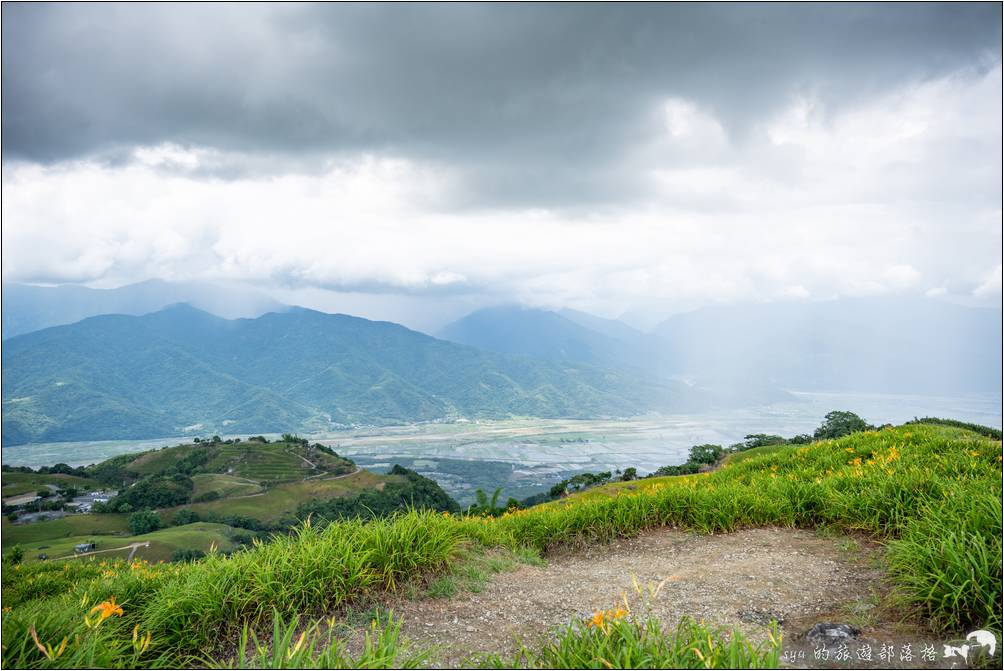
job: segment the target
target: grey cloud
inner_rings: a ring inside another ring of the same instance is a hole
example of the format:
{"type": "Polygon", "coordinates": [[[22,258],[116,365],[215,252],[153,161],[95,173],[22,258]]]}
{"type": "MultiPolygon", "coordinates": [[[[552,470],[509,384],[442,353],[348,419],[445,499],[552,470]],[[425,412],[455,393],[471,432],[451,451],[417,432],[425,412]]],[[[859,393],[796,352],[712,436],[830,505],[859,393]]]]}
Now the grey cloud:
{"type": "Polygon", "coordinates": [[[752,125],[778,110],[797,91],[810,90],[834,110],[908,81],[921,81],[977,62],[989,67],[1001,59],[1001,7],[999,3],[926,4],[738,5],[305,5],[75,5],[6,3],[3,7],[3,158],[48,163],[86,157],[120,160],[134,146],[170,142],[258,158],[215,168],[223,178],[248,170],[312,171],[328,156],[377,153],[414,157],[453,168],[463,179],[461,205],[585,203],[636,197],[643,186],[630,174],[628,150],[644,146],[658,120],[652,110],[670,95],[692,99],[720,118],[731,140],[740,143],[752,125]]]}

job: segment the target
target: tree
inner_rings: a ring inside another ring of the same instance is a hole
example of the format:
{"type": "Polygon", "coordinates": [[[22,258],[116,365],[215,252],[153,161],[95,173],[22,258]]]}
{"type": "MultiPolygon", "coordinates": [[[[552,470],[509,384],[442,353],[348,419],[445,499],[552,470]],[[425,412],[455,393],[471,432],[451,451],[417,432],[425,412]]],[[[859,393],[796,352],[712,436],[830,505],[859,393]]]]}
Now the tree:
{"type": "Polygon", "coordinates": [[[721,446],[712,444],[704,444],[691,447],[689,455],[689,461],[695,464],[704,465],[709,465],[714,464],[723,456],[725,451],[721,446]]]}
{"type": "Polygon", "coordinates": [[[744,449],[748,449],[765,446],[782,445],[787,441],[781,436],[769,434],[750,434],[745,436],[743,445],[744,449]]]}
{"type": "Polygon", "coordinates": [[[856,414],[848,411],[831,411],[825,416],[823,424],[814,432],[815,439],[832,439],[871,429],[872,427],[856,414]]]}
{"type": "Polygon", "coordinates": [[[190,509],[180,509],[175,515],[173,519],[173,524],[176,526],[180,526],[189,524],[199,522],[201,518],[198,513],[190,509]]]}
{"type": "Polygon", "coordinates": [[[637,469],[633,467],[629,467],[624,470],[621,477],[621,481],[629,481],[637,479],[637,469]]]}
{"type": "Polygon", "coordinates": [[[129,517],[128,522],[129,527],[134,535],[140,535],[156,531],[164,526],[160,517],[156,512],[147,510],[134,513],[129,517]]]}

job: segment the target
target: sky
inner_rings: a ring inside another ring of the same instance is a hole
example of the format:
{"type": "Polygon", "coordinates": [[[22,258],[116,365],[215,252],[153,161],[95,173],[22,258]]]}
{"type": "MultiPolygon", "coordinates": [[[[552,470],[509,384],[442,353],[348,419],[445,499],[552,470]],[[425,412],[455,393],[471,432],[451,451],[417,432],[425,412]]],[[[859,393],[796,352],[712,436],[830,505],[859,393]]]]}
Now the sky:
{"type": "Polygon", "coordinates": [[[1001,304],[1002,20],[1000,3],[768,5],[167,5],[3,3],[2,32],[3,281],[110,287],[150,279],[246,282],[288,302],[429,328],[482,305],[511,302],[578,309],[647,326],[676,311],[714,304],[885,295],[926,296],[977,305],[1001,304]]]}

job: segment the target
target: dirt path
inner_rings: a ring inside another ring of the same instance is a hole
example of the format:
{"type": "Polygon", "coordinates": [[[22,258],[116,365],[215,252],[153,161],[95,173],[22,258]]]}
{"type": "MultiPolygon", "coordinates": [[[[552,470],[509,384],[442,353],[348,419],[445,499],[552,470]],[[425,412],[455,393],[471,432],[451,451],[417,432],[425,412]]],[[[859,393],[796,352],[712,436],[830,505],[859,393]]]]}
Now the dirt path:
{"type": "Polygon", "coordinates": [[[845,538],[825,538],[810,531],[770,528],[707,536],[672,530],[659,530],[638,537],[551,558],[546,567],[521,566],[517,571],[496,575],[480,594],[463,593],[451,599],[401,600],[391,605],[402,622],[402,634],[419,646],[436,646],[436,664],[455,667],[479,651],[506,654],[516,649],[519,638],[530,644],[553,628],[621,603],[626,596],[637,614],[647,600],[649,612],[672,627],[686,614],[714,626],[737,627],[758,640],[765,638],[771,618],[782,622],[786,642],[818,622],[851,622],[883,640],[918,640],[921,632],[874,621],[883,593],[883,575],[874,545],[845,538]],[[645,598],[648,588],[663,583],[656,596],[645,598]]]}
{"type": "Polygon", "coordinates": [[[129,549],[130,553],[126,561],[131,561],[137,549],[141,547],[149,547],[150,542],[136,542],[125,546],[101,550],[97,550],[60,557],[56,558],[52,561],[75,559],[103,553],[119,551],[129,549]]]}

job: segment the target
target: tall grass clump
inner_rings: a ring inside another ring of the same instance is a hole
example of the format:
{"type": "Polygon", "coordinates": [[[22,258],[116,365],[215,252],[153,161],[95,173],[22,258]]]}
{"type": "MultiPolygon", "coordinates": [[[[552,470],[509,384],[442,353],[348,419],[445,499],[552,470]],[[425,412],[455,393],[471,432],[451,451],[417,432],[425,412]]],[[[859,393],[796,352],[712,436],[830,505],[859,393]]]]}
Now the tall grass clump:
{"type": "Polygon", "coordinates": [[[638,669],[663,668],[694,669],[741,669],[778,668],[781,648],[781,639],[776,625],[764,644],[753,644],[739,631],[710,630],[685,617],[674,630],[666,631],[657,619],[650,618],[640,622],[617,617],[618,611],[611,611],[606,616],[600,614],[585,622],[571,624],[557,632],[555,637],[538,648],[532,649],[525,646],[513,658],[490,657],[482,666],[498,668],[540,668],[544,669],[595,668],[638,669]]]}
{"type": "Polygon", "coordinates": [[[245,623],[237,645],[237,654],[232,658],[223,660],[207,659],[204,664],[211,669],[403,669],[417,668],[426,660],[423,653],[410,653],[402,644],[400,637],[400,624],[394,621],[392,615],[385,620],[377,618],[372,621],[359,653],[354,655],[346,650],[339,640],[334,637],[332,626],[322,631],[322,623],[318,620],[301,629],[298,616],[288,620],[274,611],[271,637],[263,640],[245,623]]]}
{"type": "Polygon", "coordinates": [[[1003,512],[999,490],[964,491],[939,501],[927,503],[924,510],[906,526],[902,535],[889,544],[889,566],[903,600],[916,607],[938,627],[948,631],[967,631],[976,627],[1001,631],[1002,565],[1001,560],[1003,551],[1001,534],[988,535],[986,531],[1000,527],[1003,512]]]}
{"type": "Polygon", "coordinates": [[[213,627],[248,620],[257,620],[275,610],[284,616],[332,610],[376,592],[394,591],[404,578],[446,569],[462,540],[461,529],[440,513],[413,511],[402,515],[369,521],[353,520],[331,524],[321,529],[307,522],[289,536],[281,536],[231,557],[211,556],[156,593],[146,612],[145,624],[188,649],[200,647],[214,632],[213,627]]]}

